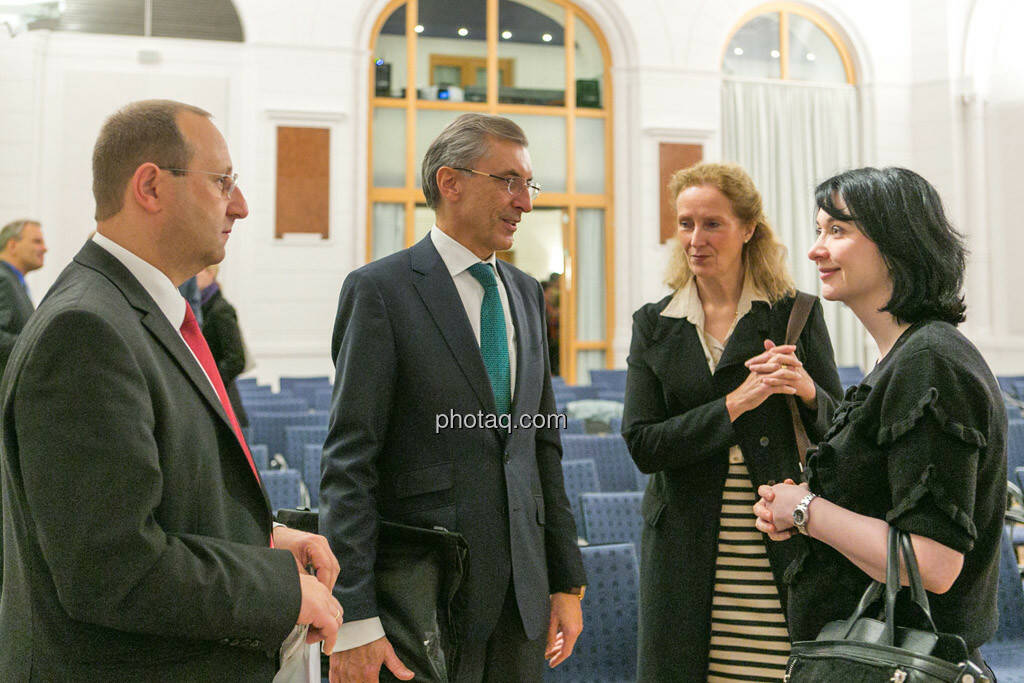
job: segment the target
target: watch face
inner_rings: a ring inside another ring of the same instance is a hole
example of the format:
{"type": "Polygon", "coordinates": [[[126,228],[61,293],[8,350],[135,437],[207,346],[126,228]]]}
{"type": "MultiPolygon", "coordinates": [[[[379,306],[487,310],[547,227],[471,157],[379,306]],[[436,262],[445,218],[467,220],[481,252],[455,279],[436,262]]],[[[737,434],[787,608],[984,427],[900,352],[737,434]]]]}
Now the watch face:
{"type": "Polygon", "coordinates": [[[805,521],[806,511],[799,507],[794,510],[792,516],[794,524],[798,526],[804,524],[805,521]]]}

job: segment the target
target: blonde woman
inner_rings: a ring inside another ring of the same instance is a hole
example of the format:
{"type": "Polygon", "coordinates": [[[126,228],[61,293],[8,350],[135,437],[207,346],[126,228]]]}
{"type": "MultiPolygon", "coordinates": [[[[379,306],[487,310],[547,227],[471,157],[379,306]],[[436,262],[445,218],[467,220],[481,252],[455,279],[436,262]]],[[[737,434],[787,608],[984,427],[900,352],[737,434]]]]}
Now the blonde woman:
{"type": "Polygon", "coordinates": [[[644,526],[641,551],[639,680],[652,682],[781,680],[789,649],[782,574],[796,553],[797,540],[767,546],[751,512],[757,486],[801,477],[792,424],[784,396],[795,395],[810,439],[821,437],[831,417],[829,408],[842,392],[820,303],[816,302],[796,346],[781,346],[796,292],[785,262],[785,253],[764,216],[761,197],[748,175],[738,166],[704,163],[675,173],[668,188],[678,215],[678,237],[666,282],[674,293],[635,312],[622,431],[638,468],[652,474],[643,502],[644,526]]]}

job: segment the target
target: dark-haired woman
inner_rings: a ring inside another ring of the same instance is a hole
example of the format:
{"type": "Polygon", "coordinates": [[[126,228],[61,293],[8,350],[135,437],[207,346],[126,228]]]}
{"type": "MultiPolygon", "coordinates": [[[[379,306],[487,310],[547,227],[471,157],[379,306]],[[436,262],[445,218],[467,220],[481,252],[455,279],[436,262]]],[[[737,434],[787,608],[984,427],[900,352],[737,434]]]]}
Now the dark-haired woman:
{"type": "Polygon", "coordinates": [[[849,389],[834,415],[832,425],[808,463],[806,485],[779,484],[759,487],[760,500],[755,506],[759,528],[775,540],[787,539],[796,529],[812,539],[790,571],[789,604],[790,630],[794,640],[814,639],[826,622],[849,617],[870,580],[884,580],[888,526],[910,532],[937,629],[962,636],[978,665],[986,669],[977,648],[996,631],[997,566],[1006,487],[1006,417],[997,383],[978,350],[956,328],[966,313],[961,292],[965,262],[964,241],[946,219],[939,196],[929,183],[910,170],[865,168],[841,173],[816,188],[818,238],[808,255],[817,264],[824,298],[844,302],[861,320],[878,347],[878,363],[859,385],[849,389]]]}

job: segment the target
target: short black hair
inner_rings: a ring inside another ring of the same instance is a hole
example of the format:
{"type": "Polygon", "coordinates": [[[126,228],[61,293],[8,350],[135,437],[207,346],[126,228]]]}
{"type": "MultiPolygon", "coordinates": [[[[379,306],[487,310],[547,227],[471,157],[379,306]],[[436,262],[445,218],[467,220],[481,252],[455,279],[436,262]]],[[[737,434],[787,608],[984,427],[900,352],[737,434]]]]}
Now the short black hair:
{"type": "Polygon", "coordinates": [[[939,319],[955,325],[965,320],[966,307],[962,291],[967,253],[964,237],[952,226],[945,214],[941,199],[933,186],[919,174],[901,167],[876,168],[866,167],[843,172],[819,184],[815,192],[816,205],[837,220],[852,222],[878,247],[893,282],[893,294],[882,310],[891,313],[898,321],[912,323],[927,319],[939,319]],[[847,207],[844,212],[835,205],[838,196],[847,207]]]}

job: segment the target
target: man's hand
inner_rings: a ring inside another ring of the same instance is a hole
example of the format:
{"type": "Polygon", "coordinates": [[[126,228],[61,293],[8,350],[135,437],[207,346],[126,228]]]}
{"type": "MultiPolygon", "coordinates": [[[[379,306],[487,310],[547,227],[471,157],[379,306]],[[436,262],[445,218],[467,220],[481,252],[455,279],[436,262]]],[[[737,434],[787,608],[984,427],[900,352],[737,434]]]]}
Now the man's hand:
{"type": "Polygon", "coordinates": [[[548,661],[550,667],[554,668],[567,659],[572,653],[575,643],[583,628],[581,602],[578,595],[566,593],[555,593],[550,596],[550,619],[545,657],[548,661]]]}
{"type": "Polygon", "coordinates": [[[329,654],[333,649],[343,612],[340,604],[334,597],[331,589],[322,585],[316,577],[300,571],[301,606],[297,624],[310,626],[306,641],[310,644],[323,641],[323,651],[329,654]]]}
{"type": "Polygon", "coordinates": [[[273,529],[273,539],[275,548],[289,550],[293,555],[299,568],[300,574],[307,574],[307,568],[312,568],[317,580],[329,590],[333,590],[335,583],[340,571],[340,566],[326,539],[322,536],[301,531],[283,526],[278,526],[273,529]]]}
{"type": "Polygon", "coordinates": [[[378,683],[381,665],[384,664],[395,677],[401,680],[411,680],[415,673],[406,668],[385,636],[361,646],[330,654],[330,683],[378,683]]]}

